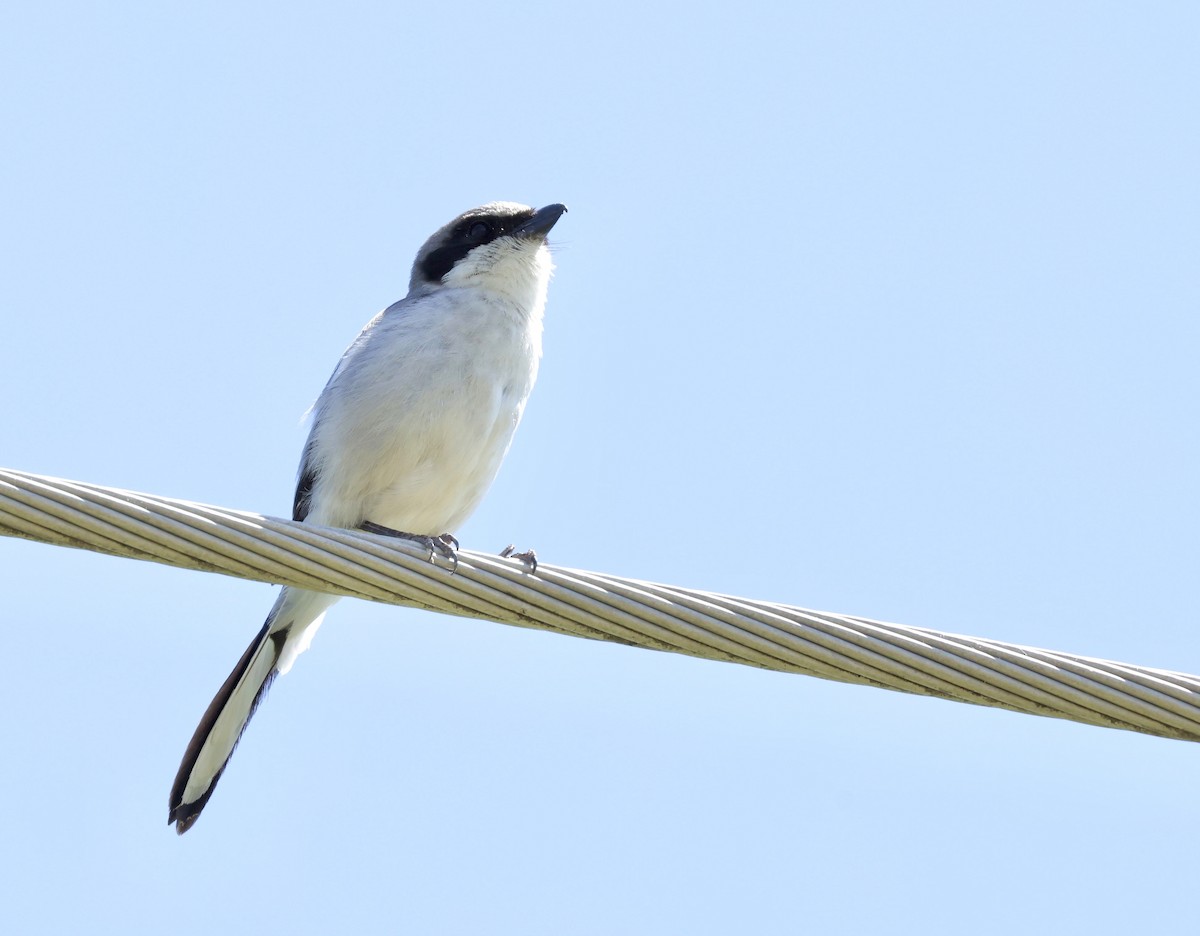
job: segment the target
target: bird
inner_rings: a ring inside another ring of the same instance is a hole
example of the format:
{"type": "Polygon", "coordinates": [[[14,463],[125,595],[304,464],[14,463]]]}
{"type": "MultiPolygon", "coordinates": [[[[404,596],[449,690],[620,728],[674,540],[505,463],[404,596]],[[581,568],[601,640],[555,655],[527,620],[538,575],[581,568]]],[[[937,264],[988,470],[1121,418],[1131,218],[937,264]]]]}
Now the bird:
{"type": "MultiPolygon", "coordinates": [[[[302,453],[293,505],[293,520],[320,526],[365,530],[414,540],[456,561],[457,541],[452,534],[478,506],[502,465],[536,380],[542,351],[543,317],[553,265],[546,237],[567,209],[558,203],[539,208],[498,200],[464,212],[431,235],[415,256],[407,295],[372,318],[345,351],[311,411],[311,428],[302,453]]],[[[287,673],[309,644],[336,596],[284,586],[257,635],[213,698],[188,744],[169,796],[169,821],[181,835],[193,826],[210,799],[245,728],[275,677],[287,673]]]]}

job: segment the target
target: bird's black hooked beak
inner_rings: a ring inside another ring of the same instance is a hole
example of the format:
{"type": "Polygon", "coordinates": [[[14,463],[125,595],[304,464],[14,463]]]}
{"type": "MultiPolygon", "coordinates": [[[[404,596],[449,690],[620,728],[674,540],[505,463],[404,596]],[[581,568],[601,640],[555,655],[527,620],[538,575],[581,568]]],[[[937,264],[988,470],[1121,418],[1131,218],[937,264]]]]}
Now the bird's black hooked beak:
{"type": "Polygon", "coordinates": [[[567,206],[555,203],[536,210],[531,217],[512,230],[512,235],[545,237],[563,214],[567,212],[567,206]]]}

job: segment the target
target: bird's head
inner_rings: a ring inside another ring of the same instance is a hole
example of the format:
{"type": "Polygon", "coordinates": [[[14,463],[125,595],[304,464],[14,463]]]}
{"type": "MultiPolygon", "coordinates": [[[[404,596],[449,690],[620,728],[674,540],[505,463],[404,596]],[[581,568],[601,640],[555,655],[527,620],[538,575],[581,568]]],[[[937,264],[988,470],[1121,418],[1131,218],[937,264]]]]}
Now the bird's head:
{"type": "Polygon", "coordinates": [[[457,287],[482,288],[519,298],[543,295],[553,266],[546,243],[547,234],[567,209],[560,203],[537,209],[513,202],[493,202],[463,213],[433,234],[418,252],[410,280],[410,295],[457,287]]]}

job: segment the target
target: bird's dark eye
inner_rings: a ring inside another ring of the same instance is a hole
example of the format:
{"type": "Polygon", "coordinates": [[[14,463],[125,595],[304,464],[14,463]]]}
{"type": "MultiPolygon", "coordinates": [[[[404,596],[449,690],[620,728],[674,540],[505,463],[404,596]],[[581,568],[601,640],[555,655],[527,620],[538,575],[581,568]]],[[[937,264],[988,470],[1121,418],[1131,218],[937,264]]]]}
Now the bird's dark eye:
{"type": "Polygon", "coordinates": [[[468,234],[469,238],[473,241],[483,241],[489,238],[493,233],[493,227],[490,223],[483,221],[477,221],[471,225],[468,234]]]}

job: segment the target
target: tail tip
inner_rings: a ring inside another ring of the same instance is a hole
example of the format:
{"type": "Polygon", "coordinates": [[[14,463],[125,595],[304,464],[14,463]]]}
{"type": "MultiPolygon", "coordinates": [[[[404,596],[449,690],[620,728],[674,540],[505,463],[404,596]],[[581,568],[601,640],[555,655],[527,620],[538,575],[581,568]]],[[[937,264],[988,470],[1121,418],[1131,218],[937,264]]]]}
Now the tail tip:
{"type": "Polygon", "coordinates": [[[168,819],[168,825],[174,824],[176,833],[182,835],[189,830],[199,817],[203,803],[180,804],[170,808],[168,819]]]}

